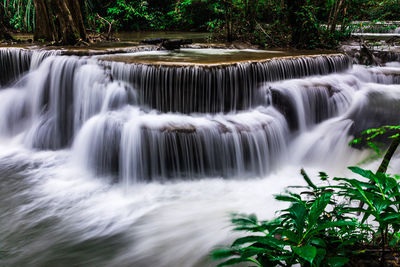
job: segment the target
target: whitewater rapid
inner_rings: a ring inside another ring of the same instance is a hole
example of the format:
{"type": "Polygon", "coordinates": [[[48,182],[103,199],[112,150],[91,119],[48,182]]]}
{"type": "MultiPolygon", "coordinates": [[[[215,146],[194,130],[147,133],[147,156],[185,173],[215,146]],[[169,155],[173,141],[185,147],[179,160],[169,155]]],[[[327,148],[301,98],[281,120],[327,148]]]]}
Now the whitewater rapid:
{"type": "MultiPolygon", "coordinates": [[[[277,209],[284,206],[273,199],[273,195],[282,192],[286,186],[304,184],[299,174],[299,166],[286,166],[264,178],[245,180],[228,180],[215,178],[192,181],[179,181],[160,183],[155,182],[130,186],[110,184],[106,179],[100,179],[70,163],[72,155],[69,151],[47,152],[33,152],[20,148],[7,148],[3,145],[0,157],[0,168],[3,174],[1,184],[2,203],[0,216],[2,224],[0,228],[2,259],[4,266],[72,266],[216,266],[209,256],[210,251],[217,246],[230,244],[238,234],[231,232],[230,217],[231,213],[256,213],[261,219],[270,219],[277,209]]],[[[336,166],[336,171],[331,170],[330,174],[342,175],[346,173],[343,166],[336,166]]],[[[315,177],[320,169],[305,167],[311,176],[315,177]]]]}
{"type": "MultiPolygon", "coordinates": [[[[3,85],[0,94],[0,266],[216,266],[209,256],[212,249],[220,245],[230,244],[239,234],[231,232],[230,213],[256,213],[261,219],[270,219],[283,204],[275,201],[272,195],[281,193],[286,186],[303,184],[299,171],[303,166],[311,177],[317,177],[318,171],[326,171],[333,176],[349,175],[346,166],[358,164],[371,154],[367,151],[355,149],[347,145],[355,135],[367,128],[399,123],[400,105],[400,63],[391,63],[383,67],[354,66],[339,73],[316,75],[278,81],[263,81],[256,87],[251,89],[258,97],[257,104],[246,102],[246,109],[239,108],[220,113],[212,102],[195,113],[186,112],[188,107],[179,102],[174,107],[182,111],[161,112],[165,106],[147,103],[136,84],[112,74],[112,70],[96,59],[60,56],[49,53],[27,66],[31,70],[24,74],[12,73],[19,79],[14,83],[3,85]]],[[[399,159],[397,154],[388,172],[396,173],[400,172],[399,159]]],[[[379,162],[369,162],[366,166],[375,170],[379,162]]],[[[154,75],[148,81],[155,81],[154,75]]]]}

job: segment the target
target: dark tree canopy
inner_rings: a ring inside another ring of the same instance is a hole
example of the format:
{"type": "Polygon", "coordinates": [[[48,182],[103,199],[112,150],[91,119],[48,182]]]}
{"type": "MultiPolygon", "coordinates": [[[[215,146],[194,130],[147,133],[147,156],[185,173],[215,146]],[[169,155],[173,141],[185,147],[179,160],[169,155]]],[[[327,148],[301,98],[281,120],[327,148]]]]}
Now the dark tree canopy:
{"type": "Polygon", "coordinates": [[[211,32],[214,39],[231,42],[237,40],[265,46],[312,48],[320,47],[333,48],[341,40],[350,36],[353,21],[362,20],[374,21],[378,20],[397,20],[400,13],[400,0],[260,0],[62,0],[6,0],[0,2],[1,11],[5,18],[2,22],[10,23],[15,31],[34,32],[34,39],[48,41],[60,44],[74,44],[87,40],[86,31],[90,34],[105,35],[108,41],[112,32],[121,31],[204,31],[211,32]]]}

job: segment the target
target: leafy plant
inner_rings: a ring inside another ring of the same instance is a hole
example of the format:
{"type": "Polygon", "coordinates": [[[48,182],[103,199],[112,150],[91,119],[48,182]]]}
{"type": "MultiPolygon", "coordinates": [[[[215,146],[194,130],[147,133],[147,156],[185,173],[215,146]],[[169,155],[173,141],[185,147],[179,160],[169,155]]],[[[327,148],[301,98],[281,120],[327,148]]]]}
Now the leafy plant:
{"type": "Polygon", "coordinates": [[[235,225],[234,231],[240,231],[251,232],[251,234],[238,239],[228,248],[218,249],[213,252],[213,257],[218,260],[225,259],[219,266],[232,265],[243,262],[250,262],[258,266],[290,266],[297,264],[304,266],[343,266],[351,261],[355,262],[366,257],[370,257],[371,264],[379,259],[383,267],[386,255],[392,251],[400,248],[400,183],[399,176],[386,175],[386,170],[393,154],[399,144],[399,126],[385,126],[378,129],[372,129],[365,132],[369,139],[391,132],[393,141],[386,153],[377,173],[358,167],[349,167],[350,171],[360,176],[359,178],[344,178],[336,177],[332,179],[324,172],[320,172],[319,177],[322,185],[316,186],[303,169],[301,173],[308,186],[304,187],[290,187],[293,191],[288,191],[284,194],[275,196],[276,200],[290,203],[290,208],[279,211],[279,216],[271,221],[259,221],[255,215],[235,215],[231,222],[235,225]],[[294,193],[293,189],[307,189],[300,193],[294,193]]]}
{"type": "Polygon", "coordinates": [[[336,266],[342,266],[349,261],[348,255],[352,254],[351,246],[365,241],[369,230],[368,226],[361,226],[354,218],[343,213],[343,207],[334,205],[333,192],[313,186],[311,191],[298,194],[291,192],[276,196],[277,200],[291,203],[290,207],[281,211],[281,215],[273,221],[258,221],[255,215],[247,216],[243,215],[234,217],[233,222],[236,231],[249,231],[258,234],[240,238],[235,241],[229,249],[216,250],[213,254],[214,258],[218,259],[229,257],[227,261],[223,262],[219,266],[231,265],[241,262],[252,262],[259,266],[291,266],[295,264],[318,266],[325,265],[330,267],[334,261],[336,266]]]}
{"type": "Polygon", "coordinates": [[[397,176],[393,177],[381,172],[374,173],[369,170],[365,170],[358,167],[350,167],[349,169],[353,172],[363,177],[363,179],[337,178],[333,180],[340,181],[339,185],[330,187],[338,190],[336,194],[344,197],[351,201],[356,200],[365,204],[360,207],[353,207],[349,206],[344,209],[343,212],[361,213],[362,215],[361,223],[366,222],[368,218],[372,217],[374,221],[378,223],[377,232],[374,234],[380,233],[382,247],[387,247],[389,244],[388,236],[389,230],[396,234],[400,229],[400,184],[397,176]]]}
{"type": "Polygon", "coordinates": [[[33,0],[3,0],[0,4],[4,11],[5,15],[9,20],[11,26],[18,30],[30,32],[34,30],[35,16],[35,12],[33,0]]]}

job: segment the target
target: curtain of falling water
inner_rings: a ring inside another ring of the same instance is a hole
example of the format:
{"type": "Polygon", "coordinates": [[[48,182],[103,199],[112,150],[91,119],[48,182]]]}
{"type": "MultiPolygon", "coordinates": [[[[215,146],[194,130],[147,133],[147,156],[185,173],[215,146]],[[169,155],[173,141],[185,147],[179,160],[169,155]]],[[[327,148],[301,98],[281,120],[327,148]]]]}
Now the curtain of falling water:
{"type": "MultiPolygon", "coordinates": [[[[161,181],[173,178],[230,177],[263,176],[275,168],[282,156],[286,155],[288,142],[292,136],[328,119],[345,113],[361,83],[368,81],[390,84],[399,82],[398,77],[386,68],[368,70],[358,67],[344,74],[299,81],[293,80],[271,83],[278,80],[343,71],[349,67],[349,59],[344,55],[302,57],[288,58],[256,63],[243,63],[219,67],[208,67],[192,66],[183,67],[136,65],[106,62],[72,56],[61,56],[40,52],[27,55],[17,49],[0,51],[6,62],[28,68],[27,74],[9,88],[2,90],[0,123],[1,135],[11,137],[21,133],[27,147],[48,150],[56,150],[71,146],[78,159],[77,163],[100,175],[111,175],[118,181],[129,183],[148,181],[161,181]],[[170,112],[160,115],[159,111],[170,112]]],[[[353,126],[347,130],[354,133],[374,124],[373,119],[353,126]]],[[[380,93],[369,92],[376,106],[387,100],[375,96],[380,93]]],[[[348,114],[349,118],[360,117],[355,110],[348,114]]],[[[21,76],[24,68],[13,72],[14,77],[21,76]]],[[[386,122],[392,122],[397,120],[389,113],[386,122]]]]}

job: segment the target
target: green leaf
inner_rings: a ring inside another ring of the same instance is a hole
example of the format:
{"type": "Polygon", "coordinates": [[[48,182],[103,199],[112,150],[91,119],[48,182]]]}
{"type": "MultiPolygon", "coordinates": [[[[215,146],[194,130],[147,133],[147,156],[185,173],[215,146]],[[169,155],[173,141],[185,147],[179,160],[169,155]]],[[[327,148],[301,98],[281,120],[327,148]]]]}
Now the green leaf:
{"type": "Polygon", "coordinates": [[[249,247],[241,248],[239,251],[240,254],[242,258],[249,258],[257,255],[270,253],[272,252],[276,252],[276,250],[269,249],[257,247],[251,246],[249,247]]]}
{"type": "Polygon", "coordinates": [[[319,176],[322,181],[324,181],[328,180],[329,176],[324,172],[319,172],[319,176]]]}
{"type": "Polygon", "coordinates": [[[400,220],[400,213],[397,213],[393,214],[386,214],[382,216],[382,220],[386,222],[394,219],[400,220]]]}
{"type": "Polygon", "coordinates": [[[317,189],[317,187],[311,180],[307,174],[304,169],[301,169],[301,174],[308,185],[314,189],[317,189]]]}
{"type": "MultiPolygon", "coordinates": [[[[375,210],[375,208],[371,202],[372,201],[368,198],[366,193],[362,188],[359,181],[354,179],[342,178],[334,178],[334,180],[340,181],[344,181],[348,183],[354,187],[356,189],[360,196],[358,199],[366,203],[374,210],[375,210]]],[[[348,188],[348,192],[346,193],[350,192],[354,193],[354,191],[351,191],[351,188],[348,188]]],[[[354,196],[356,196],[355,194],[354,196]]],[[[346,197],[346,194],[345,195],[346,197]]]]}
{"type": "Polygon", "coordinates": [[[309,229],[313,228],[316,223],[318,220],[318,219],[325,210],[326,206],[329,204],[332,194],[333,193],[324,193],[314,201],[313,205],[311,207],[308,218],[308,229],[309,229]]]}
{"type": "Polygon", "coordinates": [[[337,227],[340,228],[348,226],[357,226],[357,223],[353,221],[332,221],[334,222],[330,222],[324,223],[315,228],[311,233],[310,231],[310,235],[314,235],[313,234],[318,232],[329,228],[333,228],[337,227]]]}
{"type": "Polygon", "coordinates": [[[372,171],[368,170],[365,170],[359,167],[348,167],[352,172],[360,175],[373,181],[375,181],[375,175],[372,171]]]}
{"type": "Polygon", "coordinates": [[[286,202],[292,202],[294,203],[300,201],[296,198],[288,195],[276,195],[274,196],[276,200],[286,202]]]}
{"type": "Polygon", "coordinates": [[[346,265],[349,261],[349,259],[344,257],[331,257],[326,260],[327,265],[333,267],[340,267],[346,265]]]}
{"type": "Polygon", "coordinates": [[[310,241],[310,243],[317,246],[326,248],[326,246],[327,246],[325,241],[322,239],[317,237],[313,237],[310,241]]]}
{"type": "Polygon", "coordinates": [[[230,259],[224,262],[219,264],[218,267],[228,266],[237,264],[245,262],[254,262],[251,259],[247,258],[233,258],[231,259],[230,259]]]}
{"type": "Polygon", "coordinates": [[[258,233],[263,232],[261,228],[260,230],[260,227],[251,227],[239,226],[234,228],[233,227],[233,231],[245,231],[249,232],[258,233]]]}
{"type": "Polygon", "coordinates": [[[317,250],[316,247],[309,245],[304,245],[306,246],[296,247],[292,246],[292,251],[305,260],[309,262],[310,262],[311,265],[313,261],[317,254],[317,250]]]}
{"type": "Polygon", "coordinates": [[[241,215],[237,215],[237,217],[234,217],[231,221],[233,224],[241,226],[253,226],[257,225],[258,221],[257,218],[251,215],[249,216],[241,215]]]}
{"type": "Polygon", "coordinates": [[[287,210],[293,217],[294,223],[296,227],[297,232],[301,233],[304,231],[306,219],[307,211],[305,207],[301,204],[297,203],[295,203],[287,210]]]}
{"type": "Polygon", "coordinates": [[[380,213],[384,210],[390,205],[391,205],[391,202],[387,200],[379,198],[376,198],[372,200],[372,202],[374,205],[376,209],[377,214],[378,213],[380,213]]]}
{"type": "Polygon", "coordinates": [[[267,236],[248,236],[240,238],[239,238],[233,242],[232,246],[237,246],[249,243],[258,243],[271,246],[276,248],[283,247],[285,244],[281,241],[273,237],[267,236]]]}
{"type": "Polygon", "coordinates": [[[230,257],[234,255],[235,255],[235,250],[229,249],[217,249],[212,252],[212,258],[215,259],[221,259],[230,257]]]}
{"type": "Polygon", "coordinates": [[[400,192],[396,192],[391,194],[388,196],[389,199],[394,198],[400,197],[400,192]]]}
{"type": "Polygon", "coordinates": [[[299,234],[289,230],[287,230],[282,233],[282,236],[286,237],[288,240],[296,244],[298,244],[300,242],[301,238],[301,236],[300,236],[302,233],[299,234]]]}

